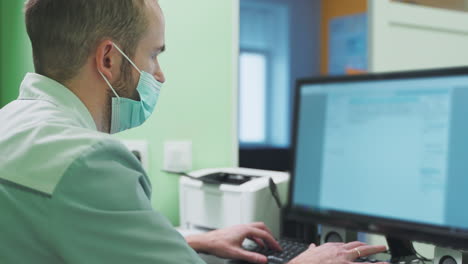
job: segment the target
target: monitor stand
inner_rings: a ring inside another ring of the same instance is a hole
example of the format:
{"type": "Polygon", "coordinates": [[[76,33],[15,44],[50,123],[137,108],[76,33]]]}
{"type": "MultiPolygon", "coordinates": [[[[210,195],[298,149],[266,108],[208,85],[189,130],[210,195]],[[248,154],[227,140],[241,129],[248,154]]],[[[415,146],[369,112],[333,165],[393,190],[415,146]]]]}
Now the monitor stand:
{"type": "Polygon", "coordinates": [[[404,240],[396,238],[390,236],[386,236],[386,239],[388,244],[389,250],[391,254],[391,258],[390,262],[393,263],[403,262],[407,263],[412,261],[413,260],[419,259],[419,258],[416,251],[413,246],[412,242],[408,240],[404,240]]]}

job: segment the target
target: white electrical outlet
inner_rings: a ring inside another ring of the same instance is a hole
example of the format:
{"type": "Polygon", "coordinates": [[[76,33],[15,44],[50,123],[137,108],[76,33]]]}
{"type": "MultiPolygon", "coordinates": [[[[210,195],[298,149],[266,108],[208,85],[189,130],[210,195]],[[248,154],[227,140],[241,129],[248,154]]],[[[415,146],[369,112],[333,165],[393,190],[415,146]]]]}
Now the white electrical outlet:
{"type": "Polygon", "coordinates": [[[142,164],[142,165],[146,172],[148,172],[149,168],[148,145],[147,141],[141,140],[122,140],[123,144],[139,159],[142,164]]]}
{"type": "Polygon", "coordinates": [[[192,169],[192,141],[168,141],[164,143],[164,170],[172,172],[186,172],[192,169]]]}

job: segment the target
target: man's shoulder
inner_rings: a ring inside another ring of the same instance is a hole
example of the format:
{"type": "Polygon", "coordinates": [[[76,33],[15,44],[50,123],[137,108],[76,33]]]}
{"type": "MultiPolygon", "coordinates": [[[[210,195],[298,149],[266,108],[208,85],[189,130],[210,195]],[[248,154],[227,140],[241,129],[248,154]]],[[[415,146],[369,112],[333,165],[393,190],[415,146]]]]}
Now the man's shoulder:
{"type": "Polygon", "coordinates": [[[138,208],[148,210],[152,209],[149,202],[151,194],[151,185],[145,172],[137,158],[119,141],[113,139],[98,141],[82,152],[68,167],[57,184],[52,195],[58,204],[78,203],[95,208],[118,210],[132,210],[132,208],[138,208]]]}
{"type": "Polygon", "coordinates": [[[0,178],[18,185],[26,187],[47,194],[52,194],[56,186],[70,165],[82,156],[92,152],[98,148],[102,151],[114,152],[123,151],[125,147],[116,139],[109,135],[84,128],[65,125],[58,123],[41,122],[34,126],[27,126],[15,129],[15,133],[11,133],[7,138],[0,138],[0,156],[7,157],[0,160],[0,178]]]}

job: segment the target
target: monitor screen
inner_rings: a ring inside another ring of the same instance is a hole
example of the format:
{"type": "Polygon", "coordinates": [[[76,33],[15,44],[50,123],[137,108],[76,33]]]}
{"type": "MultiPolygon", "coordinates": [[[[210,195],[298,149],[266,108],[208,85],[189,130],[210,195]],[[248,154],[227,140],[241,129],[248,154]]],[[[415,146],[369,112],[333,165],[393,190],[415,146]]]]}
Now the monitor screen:
{"type": "Polygon", "coordinates": [[[372,75],[356,77],[301,81],[298,87],[294,147],[294,177],[291,195],[292,206],[315,212],[336,212],[425,225],[450,229],[468,230],[468,149],[468,68],[464,74],[426,72],[407,74],[372,75]]]}

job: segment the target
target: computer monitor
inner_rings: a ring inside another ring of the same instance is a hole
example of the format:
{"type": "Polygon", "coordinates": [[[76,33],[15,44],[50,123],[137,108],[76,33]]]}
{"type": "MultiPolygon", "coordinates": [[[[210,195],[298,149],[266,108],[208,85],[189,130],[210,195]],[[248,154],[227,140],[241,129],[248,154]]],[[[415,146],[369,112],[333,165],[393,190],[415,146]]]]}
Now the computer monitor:
{"type": "Polygon", "coordinates": [[[420,241],[458,249],[468,249],[468,68],[449,69],[339,77],[333,77],[299,80],[296,92],[295,115],[293,138],[293,165],[289,204],[289,214],[298,219],[322,223],[354,230],[381,234],[404,240],[420,241]]]}

